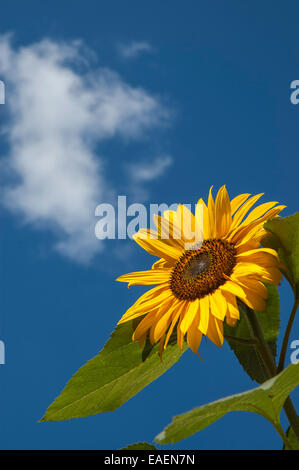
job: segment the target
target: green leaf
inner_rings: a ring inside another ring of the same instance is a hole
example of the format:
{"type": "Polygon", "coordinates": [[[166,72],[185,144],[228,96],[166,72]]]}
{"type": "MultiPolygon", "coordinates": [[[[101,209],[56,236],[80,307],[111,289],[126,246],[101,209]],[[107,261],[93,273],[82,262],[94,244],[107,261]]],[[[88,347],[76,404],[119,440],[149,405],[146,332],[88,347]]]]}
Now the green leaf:
{"type": "MultiPolygon", "coordinates": [[[[241,343],[236,340],[239,338],[249,340],[254,337],[246,312],[247,307],[241,302],[239,302],[240,318],[235,328],[224,324],[224,334],[229,345],[237,357],[240,363],[251,379],[256,380],[258,383],[262,383],[269,378],[267,371],[256,346],[251,344],[241,343]]],[[[280,325],[280,311],[279,296],[277,288],[272,285],[267,285],[268,293],[266,308],[264,312],[255,312],[263,332],[265,340],[266,340],[274,357],[277,351],[276,343],[280,325]]]]}
{"type": "Polygon", "coordinates": [[[270,220],[265,223],[264,228],[268,231],[268,235],[263,238],[262,243],[263,247],[269,247],[274,249],[278,252],[281,262],[287,267],[287,272],[283,271],[292,286],[296,298],[299,298],[299,213],[294,214],[294,215],[283,218],[275,218],[270,220]]]}
{"type": "Polygon", "coordinates": [[[290,445],[284,444],[283,449],[284,450],[299,450],[299,443],[291,426],[290,425],[286,433],[287,438],[290,445]]]}
{"type": "Polygon", "coordinates": [[[279,418],[282,407],[290,392],[299,385],[299,364],[292,364],[276,376],[267,381],[255,389],[224,398],[206,405],[194,409],[173,419],[172,423],[165,428],[154,440],[161,444],[166,444],[175,443],[192,435],[213,423],[231,411],[247,411],[256,413],[263,416],[270,421],[281,435],[281,428],[279,418]]]}
{"type": "Polygon", "coordinates": [[[137,443],[131,444],[129,445],[125,448],[119,449],[122,450],[159,450],[154,446],[146,442],[139,442],[137,443]]]}
{"type": "Polygon", "coordinates": [[[164,353],[161,361],[158,351],[158,345],[152,347],[148,342],[142,351],[137,342],[132,342],[132,335],[136,322],[127,322],[117,327],[101,352],[82,367],[78,371],[70,380],[60,395],[49,407],[41,421],[54,421],[85,417],[96,414],[115,410],[145,387],[164,373],[178,361],[183,352],[187,349],[185,344],[182,352],[172,340],[164,353]]]}

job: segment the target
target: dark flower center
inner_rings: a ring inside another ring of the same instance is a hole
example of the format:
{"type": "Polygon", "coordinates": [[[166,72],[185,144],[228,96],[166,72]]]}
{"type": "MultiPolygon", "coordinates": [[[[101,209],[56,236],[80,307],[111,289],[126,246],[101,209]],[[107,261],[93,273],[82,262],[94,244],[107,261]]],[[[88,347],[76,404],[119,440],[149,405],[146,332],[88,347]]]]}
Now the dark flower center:
{"type": "Polygon", "coordinates": [[[173,269],[170,280],[170,286],[173,293],[179,300],[194,300],[205,296],[215,291],[218,287],[226,282],[228,276],[230,276],[236,263],[236,250],[233,244],[221,239],[210,239],[204,241],[200,249],[194,250],[186,250],[173,269]]]}

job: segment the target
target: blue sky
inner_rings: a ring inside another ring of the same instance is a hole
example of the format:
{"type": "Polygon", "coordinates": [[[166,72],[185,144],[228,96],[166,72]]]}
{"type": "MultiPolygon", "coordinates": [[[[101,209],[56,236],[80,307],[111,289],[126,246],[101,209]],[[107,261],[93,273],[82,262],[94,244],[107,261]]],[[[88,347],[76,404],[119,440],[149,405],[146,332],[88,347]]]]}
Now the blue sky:
{"type": "MultiPolygon", "coordinates": [[[[210,186],[226,184],[231,197],[242,192],[265,193],[264,200],[275,200],[287,205],[285,216],[298,210],[298,133],[299,107],[290,103],[290,82],[299,78],[298,3],[291,0],[285,4],[277,1],[251,2],[158,1],[62,2],[42,3],[30,0],[25,4],[13,0],[6,4],[0,20],[0,78],[6,84],[6,104],[0,106],[1,138],[1,234],[0,282],[1,288],[0,338],[6,344],[6,364],[0,367],[0,440],[2,449],[115,449],[140,440],[151,441],[175,415],[196,406],[254,386],[226,345],[221,350],[205,341],[201,347],[202,363],[189,350],[179,364],[115,412],[67,422],[38,424],[38,420],[75,371],[102,348],[119,318],[139,294],[139,288],[129,290],[114,281],[121,273],[145,269],[153,260],[131,240],[99,242],[94,235],[94,206],[102,202],[114,201],[117,194],[126,194],[130,202],[161,203],[194,203],[200,197],[206,198],[210,186]]],[[[280,449],[280,438],[263,418],[245,412],[227,416],[207,429],[175,446],[181,449],[280,449]]],[[[281,324],[284,328],[290,307],[290,290],[283,283],[281,324]]],[[[290,339],[298,339],[298,319],[290,339]]],[[[298,390],[293,398],[299,407],[298,390]]]]}

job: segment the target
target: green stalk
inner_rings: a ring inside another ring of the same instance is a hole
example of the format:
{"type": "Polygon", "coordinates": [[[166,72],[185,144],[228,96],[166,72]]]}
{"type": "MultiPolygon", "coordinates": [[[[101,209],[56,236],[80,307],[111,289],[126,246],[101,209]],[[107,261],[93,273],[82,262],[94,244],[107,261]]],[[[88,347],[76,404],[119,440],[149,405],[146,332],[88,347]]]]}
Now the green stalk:
{"type": "Polygon", "coordinates": [[[296,313],[298,308],[299,302],[299,300],[295,298],[294,304],[291,313],[287,326],[285,333],[281,350],[281,352],[278,366],[277,371],[280,372],[284,369],[285,358],[288,344],[291,330],[292,328],[296,313]]]}
{"type": "Polygon", "coordinates": [[[276,364],[271,351],[264,337],[262,329],[255,313],[255,312],[246,306],[246,313],[254,335],[257,340],[257,345],[259,352],[268,371],[269,377],[274,377],[277,373],[276,368],[276,364]]]}
{"type": "MultiPolygon", "coordinates": [[[[257,346],[261,357],[268,372],[270,378],[275,376],[279,373],[276,367],[276,364],[271,351],[264,337],[260,324],[254,311],[245,306],[245,310],[252,329],[255,336],[257,340],[257,346]]],[[[288,397],[285,402],[284,407],[285,412],[296,437],[299,443],[299,418],[290,397],[288,397]]]]}
{"type": "Polygon", "coordinates": [[[276,430],[280,436],[284,443],[286,448],[289,450],[294,450],[291,443],[290,442],[288,438],[284,432],[282,428],[280,423],[272,423],[276,430]]]}

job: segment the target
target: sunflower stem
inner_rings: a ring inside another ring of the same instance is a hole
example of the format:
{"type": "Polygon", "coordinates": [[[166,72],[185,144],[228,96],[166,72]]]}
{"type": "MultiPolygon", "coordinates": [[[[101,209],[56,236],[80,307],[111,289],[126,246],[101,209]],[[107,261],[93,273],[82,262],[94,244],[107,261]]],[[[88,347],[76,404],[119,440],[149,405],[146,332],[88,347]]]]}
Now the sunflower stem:
{"type": "Polygon", "coordinates": [[[291,426],[293,430],[298,442],[299,442],[299,417],[297,414],[296,410],[290,397],[288,397],[285,402],[284,406],[284,410],[291,426]]]}
{"type": "MultiPolygon", "coordinates": [[[[265,339],[262,329],[258,320],[255,312],[251,309],[246,306],[245,307],[246,314],[252,328],[253,333],[257,340],[257,346],[261,357],[268,372],[269,378],[276,376],[279,372],[276,366],[274,358],[268,344],[265,339]]],[[[284,409],[290,424],[299,443],[299,418],[297,414],[294,406],[290,397],[285,400],[284,409]]]]}
{"type": "Polygon", "coordinates": [[[254,311],[246,306],[246,313],[255,337],[257,340],[257,346],[259,350],[261,357],[262,358],[267,370],[270,377],[277,375],[276,364],[271,351],[264,337],[262,329],[256,315],[254,311]]]}
{"type": "Polygon", "coordinates": [[[278,366],[277,371],[280,372],[284,369],[284,366],[287,348],[291,331],[296,314],[298,307],[299,303],[299,299],[295,299],[294,303],[290,316],[285,333],[281,350],[281,352],[278,366]]]}
{"type": "Polygon", "coordinates": [[[276,430],[280,436],[284,443],[285,448],[286,448],[289,450],[294,450],[292,444],[285,433],[280,423],[281,422],[275,423],[274,422],[272,423],[276,430]]]}

